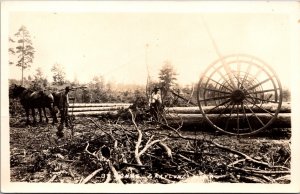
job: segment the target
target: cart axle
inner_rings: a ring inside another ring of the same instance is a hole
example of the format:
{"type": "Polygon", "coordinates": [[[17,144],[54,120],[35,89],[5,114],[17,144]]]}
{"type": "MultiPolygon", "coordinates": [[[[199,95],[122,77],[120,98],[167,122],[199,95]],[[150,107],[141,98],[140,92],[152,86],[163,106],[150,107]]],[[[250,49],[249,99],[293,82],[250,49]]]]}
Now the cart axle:
{"type": "Polygon", "coordinates": [[[231,95],[231,101],[235,103],[235,104],[239,104],[240,103],[244,101],[242,100],[244,100],[246,96],[245,97],[245,92],[243,90],[239,89],[235,90],[234,90],[231,95]]]}

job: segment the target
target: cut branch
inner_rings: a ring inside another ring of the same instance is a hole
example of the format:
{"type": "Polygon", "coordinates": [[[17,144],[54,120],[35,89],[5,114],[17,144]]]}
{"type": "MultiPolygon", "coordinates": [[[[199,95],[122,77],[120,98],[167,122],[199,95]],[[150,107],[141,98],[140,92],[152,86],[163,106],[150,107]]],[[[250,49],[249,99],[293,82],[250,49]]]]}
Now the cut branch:
{"type": "Polygon", "coordinates": [[[112,173],[114,178],[115,178],[116,182],[120,184],[124,184],[123,183],[121,179],[121,177],[116,170],[112,164],[110,160],[108,160],[108,164],[110,169],[112,173]]]}
{"type": "Polygon", "coordinates": [[[92,153],[88,150],[89,144],[88,140],[87,142],[87,145],[85,149],[85,152],[89,154],[90,155],[91,155],[99,160],[100,160],[100,159],[97,154],[97,152],[92,153]]]}
{"type": "Polygon", "coordinates": [[[85,184],[86,183],[93,178],[96,174],[102,170],[104,169],[101,168],[96,170],[95,171],[86,177],[81,183],[81,184],[85,184]]]}
{"type": "Polygon", "coordinates": [[[217,147],[221,149],[229,151],[243,157],[247,160],[255,163],[260,164],[264,166],[270,167],[270,164],[260,161],[256,160],[245,154],[236,150],[234,150],[230,148],[211,141],[211,143],[215,145],[217,147]]]}
{"type": "Polygon", "coordinates": [[[154,136],[151,136],[144,147],[141,151],[139,151],[140,145],[141,147],[142,137],[142,133],[138,126],[137,125],[135,121],[135,116],[131,109],[129,109],[129,111],[131,115],[132,121],[136,130],[137,130],[138,134],[138,139],[135,146],[135,159],[137,163],[137,164],[142,165],[144,165],[143,164],[140,159],[141,155],[142,155],[153,145],[157,143],[166,139],[166,138],[162,140],[156,140],[150,141],[152,140],[154,136]]]}
{"type": "Polygon", "coordinates": [[[108,173],[106,179],[104,183],[108,183],[112,180],[111,177],[111,173],[108,173]]]}
{"type": "Polygon", "coordinates": [[[54,181],[57,177],[56,173],[55,175],[53,175],[49,181],[46,183],[50,183],[54,181]]]}
{"type": "Polygon", "coordinates": [[[96,123],[93,119],[89,118],[86,119],[89,120],[93,122],[99,129],[107,135],[114,141],[116,141],[115,137],[110,133],[109,133],[104,130],[102,130],[101,126],[98,125],[98,123],[96,123]]]}
{"type": "MultiPolygon", "coordinates": [[[[245,154],[239,151],[231,149],[231,148],[221,145],[213,141],[207,140],[202,139],[197,137],[190,137],[182,135],[179,131],[172,127],[167,125],[164,125],[173,131],[180,137],[184,139],[192,140],[196,141],[199,140],[204,141],[208,143],[210,143],[214,145],[218,148],[228,151],[229,151],[245,158],[245,159],[254,163],[269,167],[273,167],[273,166],[265,162],[256,160],[245,154]]],[[[285,172],[287,172],[286,170],[285,172]]]]}
{"type": "Polygon", "coordinates": [[[172,158],[172,151],[166,144],[161,141],[159,142],[158,143],[158,144],[161,148],[165,150],[166,153],[169,158],[172,158]]]}
{"type": "Polygon", "coordinates": [[[292,172],[288,171],[272,171],[260,170],[244,169],[236,167],[231,167],[237,170],[243,171],[244,172],[251,173],[266,174],[270,175],[273,174],[289,174],[292,172]]]}

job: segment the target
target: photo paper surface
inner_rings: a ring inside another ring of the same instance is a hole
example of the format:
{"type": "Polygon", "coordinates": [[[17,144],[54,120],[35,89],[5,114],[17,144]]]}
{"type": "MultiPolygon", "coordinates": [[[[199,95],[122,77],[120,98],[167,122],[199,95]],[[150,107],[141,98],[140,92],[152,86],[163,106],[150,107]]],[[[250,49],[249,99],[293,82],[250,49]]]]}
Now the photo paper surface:
{"type": "Polygon", "coordinates": [[[298,1],[235,1],[142,1],[87,1],[83,2],[73,1],[1,1],[1,192],[299,192],[299,155],[299,122],[297,118],[299,111],[299,55],[300,9],[298,1]]]}

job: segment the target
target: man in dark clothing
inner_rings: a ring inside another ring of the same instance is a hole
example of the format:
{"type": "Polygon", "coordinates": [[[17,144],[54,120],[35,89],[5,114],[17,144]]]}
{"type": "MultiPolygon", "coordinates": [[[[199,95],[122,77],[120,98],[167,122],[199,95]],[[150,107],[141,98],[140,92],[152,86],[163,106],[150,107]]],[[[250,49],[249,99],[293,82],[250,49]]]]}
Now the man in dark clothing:
{"type": "Polygon", "coordinates": [[[61,115],[61,122],[62,124],[65,123],[67,128],[68,126],[68,114],[69,100],[69,96],[68,94],[70,90],[71,89],[67,86],[65,89],[65,91],[61,93],[61,98],[59,106],[60,111],[61,115]]]}
{"type": "Polygon", "coordinates": [[[70,90],[71,89],[67,86],[64,91],[60,92],[55,94],[55,104],[58,108],[60,111],[61,119],[60,126],[59,124],[57,135],[61,137],[61,136],[63,136],[62,130],[63,132],[64,125],[64,123],[67,128],[69,126],[68,119],[69,119],[68,116],[69,98],[68,94],[70,90]]]}
{"type": "Polygon", "coordinates": [[[152,116],[153,116],[156,121],[159,121],[159,115],[161,111],[162,105],[162,101],[160,91],[158,87],[155,87],[152,92],[149,100],[150,112],[152,116]]]}

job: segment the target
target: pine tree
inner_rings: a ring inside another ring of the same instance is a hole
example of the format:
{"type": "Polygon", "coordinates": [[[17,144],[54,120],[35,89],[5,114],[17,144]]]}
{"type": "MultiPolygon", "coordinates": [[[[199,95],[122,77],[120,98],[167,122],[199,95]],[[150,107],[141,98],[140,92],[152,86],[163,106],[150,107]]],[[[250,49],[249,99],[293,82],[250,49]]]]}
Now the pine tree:
{"type": "Polygon", "coordinates": [[[163,66],[159,73],[160,84],[161,90],[162,99],[166,105],[169,105],[171,96],[169,95],[168,94],[171,88],[176,85],[176,83],[177,77],[176,79],[177,74],[174,69],[170,61],[165,61],[163,66]]]}
{"type": "MultiPolygon", "coordinates": [[[[13,65],[14,63],[12,60],[12,58],[15,54],[15,50],[13,46],[10,46],[8,50],[9,54],[9,65],[13,65]]],[[[14,44],[15,42],[10,36],[9,39],[9,44],[14,44]]]]}
{"type": "MultiPolygon", "coordinates": [[[[30,67],[33,62],[35,50],[34,50],[29,32],[26,28],[25,26],[21,26],[17,33],[16,32],[15,36],[17,39],[16,44],[18,45],[15,47],[15,51],[12,49],[10,49],[10,52],[14,52],[18,55],[18,59],[16,63],[16,66],[21,67],[22,71],[22,84],[23,86],[24,78],[24,71],[26,68],[30,68],[30,67]]],[[[9,40],[12,41],[12,39],[9,40]]]]}

